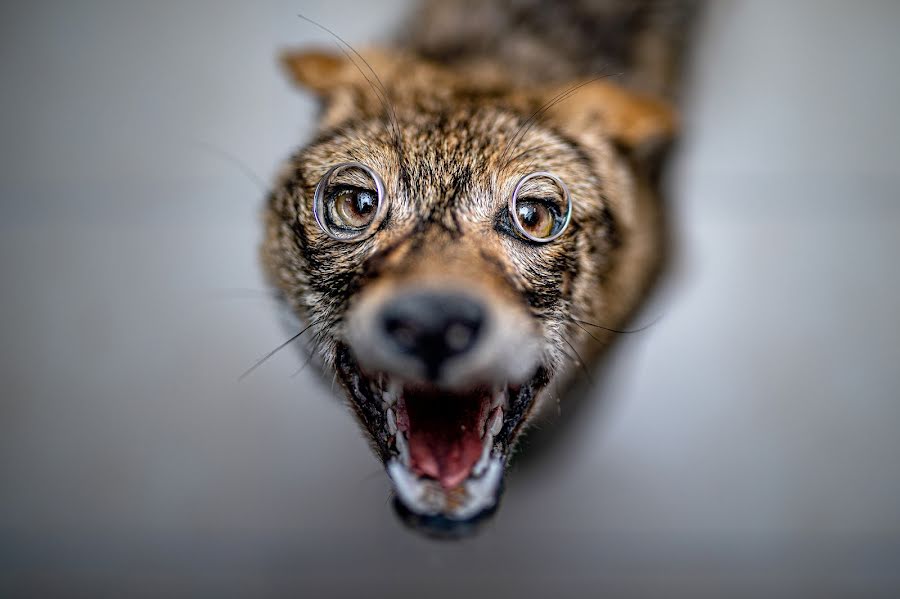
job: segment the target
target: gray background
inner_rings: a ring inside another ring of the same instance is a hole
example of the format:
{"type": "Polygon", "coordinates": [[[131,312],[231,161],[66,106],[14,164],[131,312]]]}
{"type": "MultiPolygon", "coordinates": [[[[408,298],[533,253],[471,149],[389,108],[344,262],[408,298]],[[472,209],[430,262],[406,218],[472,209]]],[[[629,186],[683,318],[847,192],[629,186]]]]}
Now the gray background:
{"type": "Polygon", "coordinates": [[[302,361],[299,352],[283,352],[239,385],[236,376],[289,333],[265,294],[256,259],[262,187],[246,169],[268,181],[287,152],[310,136],[316,106],[284,82],[273,60],[278,47],[330,41],[294,15],[301,10],[361,45],[387,36],[406,10],[407,2],[6,2],[0,9],[0,504],[0,595],[127,596],[475,596],[900,596],[900,324],[900,169],[899,2],[716,1],[704,33],[686,107],[686,140],[672,177],[680,257],[668,284],[637,322],[664,318],[644,333],[627,336],[595,378],[593,399],[544,422],[536,439],[556,437],[513,468],[501,512],[477,538],[454,544],[430,542],[403,529],[390,511],[388,481],[327,382],[307,372],[291,377],[302,361]]]}

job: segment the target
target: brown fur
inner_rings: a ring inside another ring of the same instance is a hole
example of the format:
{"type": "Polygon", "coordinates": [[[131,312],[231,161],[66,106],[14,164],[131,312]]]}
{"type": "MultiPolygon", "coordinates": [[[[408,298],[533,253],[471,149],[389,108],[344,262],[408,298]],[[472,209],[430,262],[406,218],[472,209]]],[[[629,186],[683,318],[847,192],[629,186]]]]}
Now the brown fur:
{"type": "MultiPolygon", "coordinates": [[[[427,6],[420,40],[410,45],[418,51],[374,50],[344,56],[314,51],[286,52],[281,59],[292,79],[322,99],[318,138],[292,156],[268,204],[263,255],[267,273],[301,318],[311,323],[317,353],[326,372],[335,370],[348,336],[348,313],[397,287],[439,285],[475,289],[541,342],[542,393],[549,381],[565,381],[610,340],[610,328],[621,327],[646,293],[658,269],[662,253],[662,216],[648,159],[676,135],[676,116],[663,99],[631,91],[608,78],[594,78],[574,68],[575,80],[543,79],[544,85],[503,64],[504,53],[460,52],[437,65],[444,32],[436,32],[428,12],[446,10],[427,6]],[[372,237],[353,245],[332,240],[321,231],[313,218],[312,201],[315,185],[332,165],[350,161],[361,161],[382,175],[392,202],[386,221],[372,237]],[[571,226],[559,240],[543,245],[528,243],[503,229],[502,219],[507,199],[519,178],[536,170],[553,172],[569,184],[575,209],[571,226]],[[590,330],[578,320],[603,325],[590,330]]],[[[388,457],[390,441],[377,435],[381,417],[376,409],[351,401],[381,457],[388,457]]],[[[538,403],[534,401],[509,437],[512,444],[538,403]]],[[[352,399],[354,381],[343,377],[352,399]]]]}
{"type": "MultiPolygon", "coordinates": [[[[518,293],[536,286],[538,280],[552,283],[553,305],[547,307],[545,325],[580,341],[575,347],[589,353],[587,334],[566,319],[570,317],[617,327],[646,287],[658,256],[657,206],[647,182],[639,180],[631,162],[615,148],[620,144],[631,148],[668,139],[675,131],[674,113],[661,101],[635,95],[606,81],[590,81],[566,100],[554,106],[503,156],[506,146],[529,117],[570,86],[521,89],[497,76],[473,81],[454,72],[406,55],[370,52],[365,55],[387,89],[400,126],[406,173],[395,154],[393,127],[378,96],[364,76],[347,58],[313,52],[285,54],[284,62],[298,82],[324,96],[325,107],[320,121],[324,136],[296,155],[270,205],[265,256],[269,273],[304,317],[338,323],[341,314],[325,312],[325,307],[337,308],[352,297],[331,297],[308,289],[309,275],[363,271],[371,257],[409,235],[437,205],[445,209],[460,171],[471,173],[467,184],[494,200],[490,208],[500,206],[519,176],[537,168],[554,171],[570,183],[576,201],[573,234],[548,247],[531,248],[492,233],[494,211],[479,205],[454,206],[457,222],[424,233],[440,237],[460,227],[462,239],[481,249],[462,261],[466,270],[480,271],[501,265],[518,293]],[[405,197],[408,210],[394,216],[385,234],[355,248],[334,242],[319,232],[312,217],[310,200],[316,183],[332,164],[361,158],[381,172],[395,196],[405,197]],[[297,244],[319,255],[324,272],[316,274],[297,244]],[[568,298],[555,292],[567,272],[571,278],[568,298]],[[570,261],[579,275],[570,274],[570,261]],[[404,178],[412,188],[401,187],[404,178]]],[[[331,346],[326,333],[323,348],[331,346]]],[[[565,344],[557,339],[560,355],[565,344]]],[[[423,243],[414,237],[406,243],[423,243]]]]}

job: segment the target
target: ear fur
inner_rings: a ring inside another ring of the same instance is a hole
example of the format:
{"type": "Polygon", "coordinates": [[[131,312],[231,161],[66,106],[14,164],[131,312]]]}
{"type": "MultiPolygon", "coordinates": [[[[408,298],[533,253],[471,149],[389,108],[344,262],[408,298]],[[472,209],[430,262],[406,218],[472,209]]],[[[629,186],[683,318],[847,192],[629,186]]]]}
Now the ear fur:
{"type": "Polygon", "coordinates": [[[547,94],[547,98],[564,97],[549,110],[550,116],[569,129],[576,131],[594,130],[598,127],[620,145],[632,151],[642,152],[647,148],[659,147],[674,138],[677,131],[677,116],[675,110],[664,101],[632,92],[612,83],[604,81],[592,81],[575,90],[571,87],[553,89],[547,94]],[[563,95],[568,91],[572,92],[568,98],[563,95]]]}
{"type": "MultiPolygon", "coordinates": [[[[677,117],[673,108],[662,100],[633,92],[605,80],[585,82],[580,86],[553,87],[541,93],[540,97],[550,104],[546,115],[566,128],[577,133],[599,131],[609,136],[618,144],[636,154],[645,154],[663,146],[675,136],[677,129],[677,117]]],[[[378,95],[372,90],[373,84],[346,56],[315,50],[289,50],[281,54],[281,63],[293,81],[328,102],[323,125],[338,123],[363,101],[375,107],[380,105],[378,95]]],[[[402,61],[402,57],[380,51],[369,51],[367,60],[381,73],[398,71],[395,76],[410,79],[424,79],[422,73],[431,78],[436,78],[432,89],[459,84],[461,80],[435,66],[415,61],[402,61]]],[[[467,86],[478,82],[466,81],[467,86]]]]}
{"type": "MultiPolygon", "coordinates": [[[[372,111],[383,105],[383,99],[376,91],[372,79],[375,75],[367,76],[360,70],[368,66],[359,67],[346,56],[314,50],[285,51],[281,55],[281,63],[292,81],[317,95],[322,102],[323,110],[319,120],[319,128],[326,129],[338,125],[353,115],[372,111]]],[[[370,52],[366,60],[371,62],[373,69],[383,70],[391,64],[380,53],[370,52]]]]}
{"type": "Polygon", "coordinates": [[[304,50],[302,51],[286,51],[281,53],[280,62],[293,82],[320,95],[326,95],[342,84],[350,83],[346,73],[347,62],[346,57],[315,50],[304,50]]]}

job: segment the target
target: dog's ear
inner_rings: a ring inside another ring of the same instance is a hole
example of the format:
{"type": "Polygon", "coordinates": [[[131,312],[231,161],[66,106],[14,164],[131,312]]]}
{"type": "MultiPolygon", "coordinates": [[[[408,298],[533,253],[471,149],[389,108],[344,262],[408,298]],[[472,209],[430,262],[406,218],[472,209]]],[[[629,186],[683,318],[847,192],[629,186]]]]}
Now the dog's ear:
{"type": "Polygon", "coordinates": [[[314,50],[292,50],[281,52],[280,62],[293,82],[325,98],[339,87],[346,85],[353,84],[353,79],[347,71],[349,62],[345,56],[314,50]]]}
{"type": "Polygon", "coordinates": [[[635,154],[644,155],[665,145],[674,138],[677,131],[677,116],[675,110],[663,100],[641,95],[609,82],[601,80],[554,88],[545,93],[544,97],[549,106],[547,115],[567,130],[578,133],[601,133],[609,137],[618,145],[635,154]]]}
{"type": "Polygon", "coordinates": [[[312,92],[321,99],[324,109],[320,124],[324,128],[334,126],[352,117],[381,106],[382,101],[375,87],[375,68],[380,71],[388,66],[389,56],[378,52],[367,52],[365,59],[358,57],[353,61],[347,55],[331,53],[317,50],[289,50],[281,53],[280,62],[291,80],[299,86],[312,92]]]}

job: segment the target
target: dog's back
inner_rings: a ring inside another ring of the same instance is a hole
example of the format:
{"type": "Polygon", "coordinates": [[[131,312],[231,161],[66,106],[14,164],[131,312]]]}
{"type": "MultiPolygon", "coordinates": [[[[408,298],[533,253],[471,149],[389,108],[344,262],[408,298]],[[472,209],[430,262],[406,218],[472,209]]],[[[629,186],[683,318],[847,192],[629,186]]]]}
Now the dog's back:
{"type": "Polygon", "coordinates": [[[598,75],[615,75],[632,88],[658,96],[671,97],[676,91],[685,47],[699,2],[693,0],[428,0],[407,27],[400,41],[424,57],[444,64],[465,65],[497,64],[508,75],[524,82],[544,83],[563,82],[598,75]]]}

